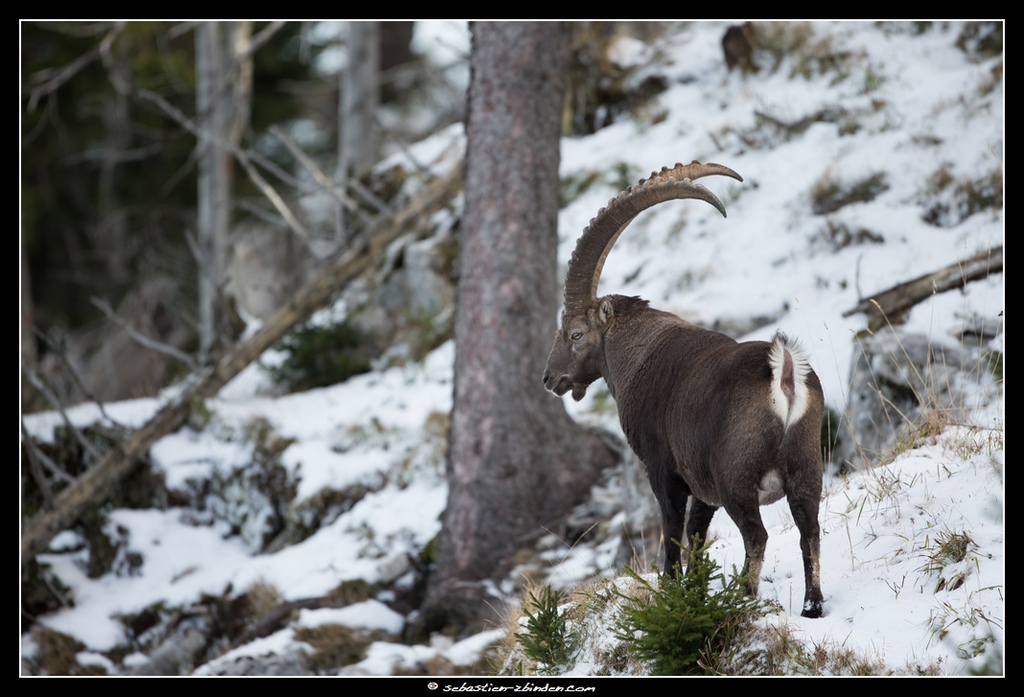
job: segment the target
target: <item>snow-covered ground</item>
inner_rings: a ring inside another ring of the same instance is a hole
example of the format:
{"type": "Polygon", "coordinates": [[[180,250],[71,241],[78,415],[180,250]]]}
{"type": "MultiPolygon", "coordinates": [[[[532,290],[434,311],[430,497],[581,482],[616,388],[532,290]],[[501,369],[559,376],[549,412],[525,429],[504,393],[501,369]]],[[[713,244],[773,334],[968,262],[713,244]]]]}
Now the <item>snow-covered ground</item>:
{"type": "MultiPolygon", "coordinates": [[[[1003,244],[1002,206],[958,216],[957,184],[982,186],[1002,179],[1003,141],[1002,57],[980,58],[956,46],[963,25],[937,22],[920,32],[913,24],[817,23],[809,26],[820,51],[848,57],[838,66],[795,77],[796,57],[787,57],[776,69],[745,76],[725,70],[720,43],[726,23],[704,22],[675,26],[653,45],[623,38],[616,59],[638,66],[633,80],[661,74],[669,85],[653,104],[588,136],[562,139],[562,177],[604,173],[561,212],[560,257],[564,261],[589,218],[626,183],[680,160],[720,161],[745,178],[703,181],[726,203],[728,219],[697,201],[663,205],[636,220],[605,263],[601,291],[636,294],[699,323],[751,327],[745,339],[765,339],[778,328],[802,340],[823,383],[827,404],[842,414],[863,315],[843,316],[861,297],[1003,244]],[[822,216],[812,213],[812,193],[830,181],[849,186],[872,177],[883,183],[874,198],[822,216]],[[799,131],[779,128],[815,114],[823,115],[799,131]],[[854,243],[840,243],[843,230],[853,233],[854,243]]],[[[323,595],[346,580],[411,582],[402,560],[417,555],[438,532],[445,500],[443,416],[451,409],[454,347],[449,341],[420,363],[364,374],[336,386],[276,397],[265,396],[263,368],[253,365],[206,405],[211,417],[203,429],[188,427],[157,442],[150,456],[171,489],[230,473],[252,461],[254,442],[244,436],[258,422],[291,442],[280,458],[299,500],[361,484],[370,492],[297,544],[258,555],[261,502],[240,510],[257,492],[240,491],[231,503],[212,501],[203,515],[181,508],[109,511],[107,524],[141,562],[90,580],[79,534],[64,531],[40,558],[73,594],[74,606],[40,618],[42,625],[72,636],[86,647],[78,659],[120,673],[145,658],[129,655],[117,664],[108,653],[127,642],[123,617],[156,605],[187,606],[206,594],[240,593],[258,583],[274,587],[284,601],[323,595]]],[[[1003,399],[985,391],[972,404],[971,418],[875,469],[827,481],[821,517],[824,617],[813,621],[798,617],[803,581],[797,534],[784,502],[762,510],[770,535],[760,591],[787,611],[766,621],[786,623],[802,641],[875,655],[894,672],[935,665],[944,673],[961,674],[1002,654],[1004,622],[1003,399]],[[952,534],[970,537],[969,556],[954,569],[934,562],[938,542],[952,534]],[[963,583],[936,587],[958,573],[963,583]]],[[[916,305],[904,326],[939,343],[958,343],[962,332],[982,322],[1001,333],[990,347],[1002,352],[1002,274],[916,305]]],[[[400,634],[405,618],[383,604],[387,596],[339,609],[302,610],[286,628],[218,658],[296,651],[298,628],[340,623],[400,634]]],[[[377,641],[354,672],[385,674],[441,656],[465,666],[499,630],[456,644],[439,640],[427,647],[377,641]]],[[[603,565],[614,556],[584,542],[565,554],[562,585],[618,571],[603,565]]],[[[725,569],[742,565],[742,543],[732,522],[722,514],[712,524],[713,556],[725,569]]],[[[122,424],[140,426],[160,404],[152,399],[107,405],[107,413],[122,424]]],[[[565,405],[576,417],[617,429],[615,418],[597,407],[593,388],[585,400],[565,405]]],[[[25,416],[28,431],[45,439],[60,421],[52,413],[25,416]]],[[[435,153],[463,138],[451,129],[421,147],[435,153]]],[[[82,426],[99,419],[97,408],[85,405],[68,412],[82,426]]],[[[22,637],[22,653],[30,659],[39,649],[31,635],[22,637]]],[[[583,655],[572,674],[589,675],[594,665],[583,655]]],[[[198,672],[216,672],[216,660],[198,672]]]]}

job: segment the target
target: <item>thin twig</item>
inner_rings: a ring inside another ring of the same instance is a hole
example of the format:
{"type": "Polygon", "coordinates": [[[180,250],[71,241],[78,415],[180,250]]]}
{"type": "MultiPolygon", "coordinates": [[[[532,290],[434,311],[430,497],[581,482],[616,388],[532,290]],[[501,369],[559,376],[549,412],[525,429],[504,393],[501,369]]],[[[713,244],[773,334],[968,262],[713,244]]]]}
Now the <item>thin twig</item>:
{"type": "Polygon", "coordinates": [[[34,75],[32,79],[40,84],[32,89],[27,108],[29,113],[34,112],[41,98],[55,91],[91,63],[100,57],[100,50],[98,46],[91,49],[71,62],[58,69],[47,69],[41,70],[34,75]]]}
{"type": "Polygon", "coordinates": [[[85,384],[67,356],[67,347],[61,342],[55,341],[52,337],[48,336],[36,327],[32,327],[35,335],[45,342],[60,363],[62,368],[82,394],[85,399],[96,404],[103,418],[107,421],[116,425],[122,425],[109,416],[102,402],[95,397],[85,384]]]}
{"type": "Polygon", "coordinates": [[[357,212],[359,208],[358,203],[349,197],[345,192],[340,190],[331,180],[285,132],[279,126],[273,126],[269,129],[271,134],[279,139],[302,166],[310,172],[316,182],[342,205],[352,212],[357,212]]]}
{"type": "Polygon", "coordinates": [[[278,165],[273,160],[257,151],[247,150],[246,154],[252,162],[258,165],[270,173],[280,181],[296,189],[302,189],[304,182],[283,169],[278,165]]]}
{"type": "Polygon", "coordinates": [[[40,461],[37,457],[38,450],[34,442],[29,435],[22,418],[21,426],[30,472],[42,494],[44,503],[44,507],[48,510],[53,508],[53,496],[52,491],[46,478],[41,469],[40,461]]]}
{"type": "Polygon", "coordinates": [[[246,211],[256,217],[273,226],[280,226],[281,220],[280,216],[262,207],[251,201],[244,199],[235,200],[235,205],[242,210],[246,211]]]}
{"type": "Polygon", "coordinates": [[[117,22],[107,33],[98,45],[59,69],[47,69],[39,71],[33,77],[34,81],[43,82],[32,90],[27,108],[30,113],[34,111],[41,98],[55,91],[94,61],[103,56],[103,52],[107,50],[115,38],[124,28],[124,22],[117,22]]]}
{"type": "Polygon", "coordinates": [[[78,428],[72,423],[59,399],[51,392],[49,388],[35,372],[34,370],[23,368],[22,371],[32,384],[44,397],[51,405],[54,410],[58,412],[65,424],[71,431],[79,443],[90,455],[98,460],[103,456],[96,449],[84,436],[78,428]]]}
{"type": "Polygon", "coordinates": [[[271,202],[282,216],[290,228],[308,244],[312,239],[312,235],[302,224],[287,205],[282,198],[259,173],[251,163],[247,155],[239,148],[234,154],[253,182],[271,202]]]}
{"type": "Polygon", "coordinates": [[[31,439],[23,422],[22,423],[23,438],[25,438],[29,452],[30,457],[38,458],[38,462],[43,466],[56,478],[67,484],[73,483],[75,479],[49,457],[46,453],[39,449],[34,440],[31,439]]]}
{"type": "Polygon", "coordinates": [[[285,26],[286,22],[282,21],[273,21],[255,36],[251,38],[248,48],[236,58],[236,63],[240,64],[243,61],[249,58],[271,38],[276,33],[285,26]]]}
{"type": "Polygon", "coordinates": [[[116,37],[124,27],[124,22],[118,22],[113,29],[100,42],[99,49],[103,64],[107,70],[109,79],[114,87],[115,91],[122,95],[129,95],[133,89],[133,83],[130,76],[126,77],[121,74],[112,54],[111,49],[113,42],[116,37]]]}
{"type": "Polygon", "coordinates": [[[61,590],[54,585],[49,574],[44,571],[40,576],[49,591],[61,604],[64,608],[72,607],[72,605],[61,590]]]}
{"type": "Polygon", "coordinates": [[[349,182],[350,187],[365,201],[378,210],[377,212],[390,216],[393,212],[388,205],[367,188],[356,179],[350,177],[349,182]]]}
{"type": "Polygon", "coordinates": [[[67,472],[45,453],[41,450],[33,443],[32,446],[36,455],[39,459],[42,465],[56,478],[67,484],[72,484],[76,479],[67,472]]]}
{"type": "Polygon", "coordinates": [[[235,144],[221,139],[200,129],[195,122],[159,95],[149,90],[140,90],[138,94],[144,98],[153,102],[199,139],[207,139],[232,154],[245,170],[250,179],[272,203],[292,230],[308,243],[313,237],[289,208],[282,198],[254,167],[248,154],[235,144]]]}
{"type": "Polygon", "coordinates": [[[130,337],[142,346],[173,357],[186,363],[190,370],[194,372],[198,366],[190,355],[167,344],[145,336],[116,314],[106,301],[94,296],[90,299],[93,304],[106,314],[108,318],[128,333],[130,337]]]}
{"type": "Polygon", "coordinates": [[[95,47],[68,64],[59,69],[46,69],[38,72],[32,77],[41,84],[32,90],[27,107],[29,113],[34,112],[41,98],[55,91],[91,63],[100,57],[99,47],[95,47]],[[54,77],[49,77],[52,73],[54,77]]]}

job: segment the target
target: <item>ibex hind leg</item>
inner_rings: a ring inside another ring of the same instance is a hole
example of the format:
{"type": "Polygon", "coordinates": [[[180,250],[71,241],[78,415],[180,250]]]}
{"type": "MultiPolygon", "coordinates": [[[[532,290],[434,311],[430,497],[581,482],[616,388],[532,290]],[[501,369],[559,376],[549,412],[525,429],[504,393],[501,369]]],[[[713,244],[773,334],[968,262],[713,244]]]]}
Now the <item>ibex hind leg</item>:
{"type": "Polygon", "coordinates": [[[820,585],[820,530],[818,522],[818,495],[809,495],[804,497],[789,496],[789,506],[800,535],[800,543],[805,574],[805,594],[801,615],[812,619],[821,617],[823,613],[823,597],[820,585]]]}

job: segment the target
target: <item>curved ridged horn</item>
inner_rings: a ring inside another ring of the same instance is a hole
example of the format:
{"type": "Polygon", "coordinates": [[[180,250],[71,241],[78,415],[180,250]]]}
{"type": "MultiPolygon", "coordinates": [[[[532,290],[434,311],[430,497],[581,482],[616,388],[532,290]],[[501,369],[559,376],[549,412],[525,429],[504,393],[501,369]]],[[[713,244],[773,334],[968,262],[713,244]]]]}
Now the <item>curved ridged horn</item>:
{"type": "Polygon", "coordinates": [[[701,164],[695,160],[689,165],[676,164],[672,169],[666,167],[633,185],[613,199],[591,221],[578,240],[567,269],[564,292],[565,312],[572,314],[584,311],[592,305],[597,296],[598,284],[605,260],[616,240],[632,220],[643,211],[655,205],[669,200],[694,198],[708,202],[726,216],[725,206],[713,193],[693,180],[709,175],[726,175],[743,182],[742,177],[728,167],[713,163],[701,164]]]}

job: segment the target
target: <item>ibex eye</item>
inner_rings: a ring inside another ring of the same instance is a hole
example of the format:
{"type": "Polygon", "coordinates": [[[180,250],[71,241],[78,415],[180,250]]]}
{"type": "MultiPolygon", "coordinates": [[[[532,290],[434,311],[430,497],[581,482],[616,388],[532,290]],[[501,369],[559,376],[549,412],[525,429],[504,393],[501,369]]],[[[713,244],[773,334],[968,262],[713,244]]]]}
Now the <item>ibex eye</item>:
{"type": "Polygon", "coordinates": [[[582,332],[574,332],[571,336],[571,337],[573,341],[577,341],[582,338],[583,334],[582,332]]]}

